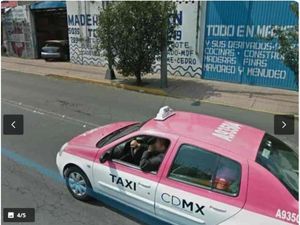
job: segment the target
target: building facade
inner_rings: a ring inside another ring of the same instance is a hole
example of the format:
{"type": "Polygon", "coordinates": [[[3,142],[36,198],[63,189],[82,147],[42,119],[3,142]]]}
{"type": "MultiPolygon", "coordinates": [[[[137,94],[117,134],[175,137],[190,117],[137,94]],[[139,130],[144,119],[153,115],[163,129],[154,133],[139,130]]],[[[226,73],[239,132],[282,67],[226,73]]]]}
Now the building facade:
{"type": "MultiPolygon", "coordinates": [[[[298,20],[289,7],[292,2],[284,1],[189,1],[177,1],[177,12],[176,21],[178,25],[174,35],[175,40],[171,51],[168,52],[168,75],[207,79],[238,83],[271,87],[294,90],[298,89],[295,80],[295,76],[292,71],[283,64],[283,59],[278,53],[279,45],[277,39],[269,39],[273,34],[274,27],[279,26],[283,28],[287,28],[298,24],[298,20]]],[[[96,50],[96,39],[97,17],[108,1],[68,1],[58,7],[48,1],[46,6],[42,3],[35,3],[35,7],[26,5],[17,7],[18,13],[12,10],[8,20],[3,20],[4,28],[9,37],[5,38],[9,44],[9,51],[20,57],[30,57],[35,58],[39,57],[39,48],[47,38],[65,38],[69,40],[70,60],[73,63],[88,65],[106,66],[107,63],[102,53],[96,50]],[[49,17],[59,10],[60,20],[54,24],[62,24],[59,26],[44,25],[54,20],[49,17]],[[49,18],[42,17],[46,11],[49,18]],[[23,26],[21,36],[19,26],[23,26]],[[11,21],[24,21],[16,24],[11,21]],[[58,26],[60,31],[53,32],[58,26]]],[[[153,66],[153,72],[160,72],[160,61],[156,61],[153,66]]]]}
{"type": "Polygon", "coordinates": [[[103,8],[106,3],[103,1],[67,1],[67,17],[68,29],[70,52],[70,62],[87,65],[93,65],[106,66],[107,63],[103,55],[96,50],[96,39],[97,17],[103,8]]]}
{"type": "Polygon", "coordinates": [[[295,26],[298,22],[298,20],[290,8],[291,2],[285,1],[261,1],[227,2],[209,2],[206,13],[203,73],[203,78],[247,84],[273,87],[296,90],[295,76],[292,71],[283,64],[283,59],[278,52],[279,45],[277,39],[271,39],[274,27],[282,27],[283,29],[295,26]]]}
{"type": "MultiPolygon", "coordinates": [[[[277,40],[270,40],[274,26],[290,27],[297,25],[297,19],[290,8],[291,2],[284,1],[272,2],[264,1],[260,2],[250,1],[231,2],[221,1],[177,1],[177,8],[178,13],[176,19],[178,26],[175,32],[175,40],[172,50],[168,52],[168,74],[180,76],[188,76],[197,79],[201,78],[238,83],[296,90],[295,76],[292,71],[283,64],[283,60],[277,51],[279,46],[277,40]]],[[[75,63],[105,66],[106,62],[105,58],[95,50],[95,30],[97,26],[96,18],[103,8],[103,2],[75,2],[69,1],[67,5],[67,10],[70,48],[71,62],[75,63]]],[[[153,66],[154,72],[160,72],[160,63],[158,60],[153,66]]]]}
{"type": "Polygon", "coordinates": [[[21,6],[16,6],[12,8],[9,8],[9,10],[1,16],[2,22],[1,20],[2,30],[2,38],[1,42],[4,49],[5,47],[5,53],[11,56],[29,58],[35,58],[35,43],[33,25],[33,19],[28,5],[23,5],[21,6]]]}
{"type": "Polygon", "coordinates": [[[41,47],[45,44],[45,41],[53,39],[68,39],[68,33],[66,9],[66,1],[15,1],[14,7],[10,4],[6,5],[1,2],[2,12],[1,16],[2,46],[6,55],[27,58],[40,58],[41,47]]]}

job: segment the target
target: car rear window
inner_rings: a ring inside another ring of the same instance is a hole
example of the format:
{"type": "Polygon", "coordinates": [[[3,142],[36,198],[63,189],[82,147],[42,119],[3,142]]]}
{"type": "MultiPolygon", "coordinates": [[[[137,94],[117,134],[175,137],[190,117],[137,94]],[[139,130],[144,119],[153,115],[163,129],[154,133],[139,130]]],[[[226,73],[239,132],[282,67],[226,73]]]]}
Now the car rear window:
{"type": "Polygon", "coordinates": [[[174,180],[192,185],[222,193],[228,195],[237,196],[239,192],[241,175],[241,167],[239,163],[230,159],[194,146],[183,144],[180,148],[172,165],[171,169],[169,173],[169,178],[174,180]]]}
{"type": "Polygon", "coordinates": [[[127,135],[136,131],[140,129],[143,124],[144,123],[136,123],[129,125],[119,129],[109,134],[100,140],[96,145],[99,149],[100,148],[110,143],[111,143],[116,140],[127,135]]]}
{"type": "Polygon", "coordinates": [[[277,178],[288,190],[298,201],[298,181],[299,177],[298,168],[298,154],[288,146],[284,143],[276,138],[268,134],[266,134],[263,139],[259,150],[257,155],[256,162],[265,168],[277,178]]]}

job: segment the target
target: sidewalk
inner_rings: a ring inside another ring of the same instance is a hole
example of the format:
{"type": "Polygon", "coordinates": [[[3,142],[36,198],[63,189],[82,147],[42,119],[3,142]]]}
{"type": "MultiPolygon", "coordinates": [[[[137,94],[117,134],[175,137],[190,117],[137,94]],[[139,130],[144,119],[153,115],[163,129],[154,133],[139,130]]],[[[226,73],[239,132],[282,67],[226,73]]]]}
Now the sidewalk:
{"type": "Polygon", "coordinates": [[[181,98],[193,99],[195,101],[226,105],[250,110],[266,112],[277,114],[293,114],[298,115],[298,92],[271,88],[245,85],[214,81],[183,77],[170,76],[168,80],[169,87],[165,89],[160,89],[159,86],[160,85],[159,74],[151,74],[142,78],[143,82],[143,87],[135,86],[135,78],[125,78],[118,74],[116,81],[104,80],[106,68],[93,66],[79,65],[66,62],[46,62],[43,60],[36,60],[7,57],[2,57],[2,69],[10,70],[47,76],[61,77],[65,79],[73,79],[90,82],[137,91],[159,95],[181,98]]]}

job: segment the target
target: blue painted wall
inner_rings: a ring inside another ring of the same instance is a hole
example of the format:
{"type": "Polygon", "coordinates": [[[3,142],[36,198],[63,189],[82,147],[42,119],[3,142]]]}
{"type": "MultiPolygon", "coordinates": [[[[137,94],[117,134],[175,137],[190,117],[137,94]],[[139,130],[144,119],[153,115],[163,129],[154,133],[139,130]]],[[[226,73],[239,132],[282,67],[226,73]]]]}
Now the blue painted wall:
{"type": "Polygon", "coordinates": [[[227,2],[212,1],[207,3],[203,69],[203,75],[204,79],[209,79],[240,83],[295,90],[297,90],[297,85],[295,84],[293,72],[283,64],[281,56],[277,53],[278,45],[276,40],[266,39],[272,32],[273,25],[286,26],[291,26],[297,24],[297,20],[290,8],[290,2],[284,1],[268,1],[257,2],[251,1],[227,2]]]}

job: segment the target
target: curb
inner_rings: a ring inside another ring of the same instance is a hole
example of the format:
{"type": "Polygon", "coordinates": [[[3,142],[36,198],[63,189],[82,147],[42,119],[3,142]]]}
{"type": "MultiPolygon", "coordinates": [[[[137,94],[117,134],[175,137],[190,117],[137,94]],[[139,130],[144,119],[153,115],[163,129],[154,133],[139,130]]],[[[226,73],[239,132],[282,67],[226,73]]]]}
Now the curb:
{"type": "Polygon", "coordinates": [[[144,93],[162,96],[168,96],[168,94],[164,91],[160,89],[154,88],[143,87],[127,84],[123,84],[116,81],[104,80],[96,80],[92,79],[84,78],[79,77],[62,75],[53,74],[49,74],[45,76],[51,77],[58,78],[56,79],[74,80],[91,83],[114,87],[123,89],[128,90],[144,93]]]}
{"type": "MultiPolygon", "coordinates": [[[[143,87],[132,85],[126,84],[122,84],[115,81],[105,80],[97,80],[85,78],[70,76],[53,74],[49,74],[45,76],[47,76],[56,78],[61,79],[70,80],[74,80],[91,83],[108,86],[134,91],[144,93],[162,96],[170,97],[178,99],[182,99],[191,100],[191,98],[187,98],[182,96],[177,96],[169,95],[164,91],[160,89],[143,87]]],[[[288,113],[283,113],[275,112],[264,110],[259,110],[247,107],[242,107],[223,103],[219,103],[213,102],[207,100],[193,99],[202,103],[206,103],[224,106],[230,107],[234,107],[239,109],[258,112],[266,113],[276,115],[280,114],[285,115],[288,113]]],[[[298,121],[298,114],[290,114],[293,115],[298,121]]]]}

